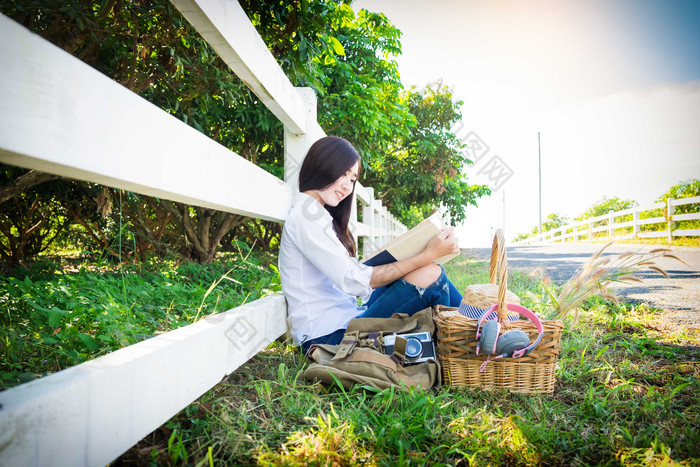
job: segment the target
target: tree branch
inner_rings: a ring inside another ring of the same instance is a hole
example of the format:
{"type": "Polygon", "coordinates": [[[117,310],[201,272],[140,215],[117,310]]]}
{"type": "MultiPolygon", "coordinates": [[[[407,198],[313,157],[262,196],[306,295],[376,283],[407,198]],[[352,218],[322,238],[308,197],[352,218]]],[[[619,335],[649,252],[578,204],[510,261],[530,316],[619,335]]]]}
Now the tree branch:
{"type": "Polygon", "coordinates": [[[192,220],[189,214],[189,205],[183,204],[182,223],[185,229],[186,236],[189,238],[198,254],[200,258],[204,258],[208,256],[208,253],[202,246],[192,224],[192,220]]]}
{"type": "Polygon", "coordinates": [[[155,248],[163,254],[172,254],[173,256],[182,258],[183,255],[171,249],[166,245],[155,238],[151,230],[145,225],[143,217],[141,212],[137,211],[137,221],[141,227],[142,232],[136,232],[137,235],[145,236],[146,238],[153,246],[155,248]]]}
{"type": "Polygon", "coordinates": [[[0,204],[10,199],[19,195],[33,187],[44,182],[60,178],[60,176],[42,172],[35,170],[30,170],[30,171],[13,180],[10,184],[0,189],[0,204]]]}

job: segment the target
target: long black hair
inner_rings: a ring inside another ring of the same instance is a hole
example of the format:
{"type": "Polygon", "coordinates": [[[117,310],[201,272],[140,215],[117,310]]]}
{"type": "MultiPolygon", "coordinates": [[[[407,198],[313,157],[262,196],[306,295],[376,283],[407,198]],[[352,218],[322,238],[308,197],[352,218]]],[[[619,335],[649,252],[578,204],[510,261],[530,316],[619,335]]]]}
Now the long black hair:
{"type": "MultiPolygon", "coordinates": [[[[340,137],[334,136],[327,136],[315,142],[309,150],[302,164],[299,175],[299,191],[303,192],[309,190],[323,190],[331,185],[348,171],[355,163],[360,162],[360,157],[350,142],[340,137]]],[[[348,227],[353,202],[355,186],[353,185],[351,193],[335,207],[327,205],[325,207],[332,217],[334,230],[338,238],[348,251],[351,256],[355,256],[357,252],[356,243],[348,227]]]]}

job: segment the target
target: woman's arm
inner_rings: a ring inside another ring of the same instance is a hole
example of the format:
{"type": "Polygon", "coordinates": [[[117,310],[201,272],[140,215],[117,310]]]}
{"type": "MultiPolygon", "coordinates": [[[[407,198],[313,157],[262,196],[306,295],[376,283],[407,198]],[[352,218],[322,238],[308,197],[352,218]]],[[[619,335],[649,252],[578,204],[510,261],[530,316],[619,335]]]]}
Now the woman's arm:
{"type": "Polygon", "coordinates": [[[459,252],[458,240],[454,233],[454,229],[449,227],[438,234],[431,240],[423,251],[415,256],[391,263],[373,267],[370,285],[372,289],[389,284],[415,270],[430,264],[436,259],[455,252],[459,252]]]}

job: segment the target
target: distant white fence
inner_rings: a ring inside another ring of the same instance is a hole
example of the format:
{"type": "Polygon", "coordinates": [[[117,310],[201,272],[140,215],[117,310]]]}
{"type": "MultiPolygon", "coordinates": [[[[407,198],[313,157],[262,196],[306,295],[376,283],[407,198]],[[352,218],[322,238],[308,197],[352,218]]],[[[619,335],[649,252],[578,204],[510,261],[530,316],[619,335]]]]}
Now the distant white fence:
{"type": "Polygon", "coordinates": [[[618,239],[666,238],[670,243],[674,238],[681,237],[700,236],[700,229],[675,229],[674,224],[681,221],[700,220],[700,209],[696,212],[681,214],[675,214],[677,206],[700,204],[700,197],[677,199],[668,199],[666,203],[654,203],[643,208],[635,207],[615,212],[611,211],[607,214],[571,223],[530,238],[511,243],[515,246],[570,241],[591,240],[601,234],[610,240],[618,239]],[[649,215],[665,209],[665,215],[644,218],[645,214],[649,215]],[[648,226],[658,226],[662,223],[664,228],[644,229],[648,226]],[[632,216],[632,220],[618,221],[619,218],[632,216]]]}
{"type": "MultiPolygon", "coordinates": [[[[238,3],[224,0],[172,0],[174,4],[222,58],[284,125],[285,181],[280,180],[181,122],[1,14],[0,20],[0,158],[2,162],[162,198],[278,222],[284,221],[295,193],[299,167],[310,145],[325,134],[316,121],[316,97],[310,88],[293,88],[238,3]]],[[[35,381],[0,392],[0,465],[105,466],[287,331],[285,299],[281,294],[275,294],[35,381]]],[[[353,219],[352,230],[363,240],[365,253],[407,230],[373,197],[373,190],[357,184],[356,193],[361,206],[361,222],[353,219]]]]}

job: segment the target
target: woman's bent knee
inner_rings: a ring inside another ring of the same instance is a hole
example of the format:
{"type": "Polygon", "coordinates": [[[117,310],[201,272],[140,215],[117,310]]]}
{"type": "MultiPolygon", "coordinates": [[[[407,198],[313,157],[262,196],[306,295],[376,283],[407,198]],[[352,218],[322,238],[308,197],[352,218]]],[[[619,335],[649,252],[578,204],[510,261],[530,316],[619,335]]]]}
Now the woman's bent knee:
{"type": "Polygon", "coordinates": [[[442,267],[434,263],[430,264],[415,270],[403,277],[404,280],[421,288],[426,288],[438,280],[442,273],[442,267]]]}

